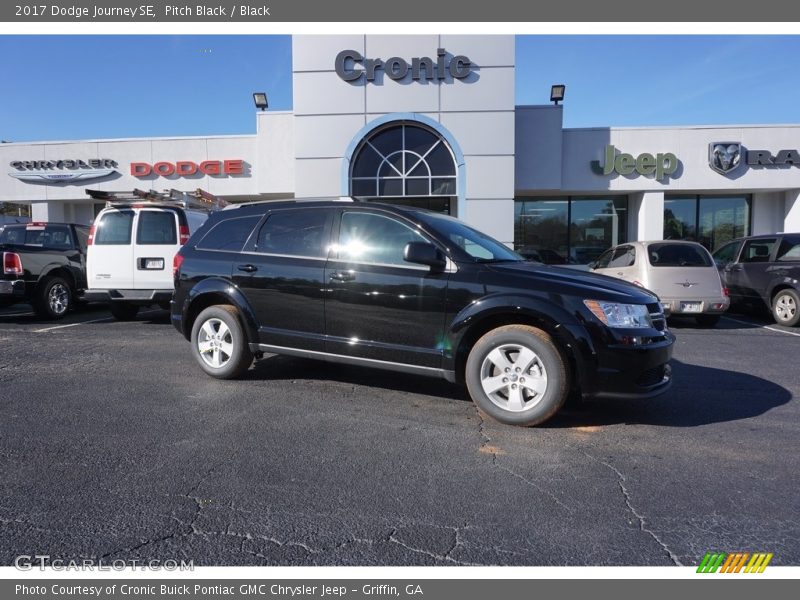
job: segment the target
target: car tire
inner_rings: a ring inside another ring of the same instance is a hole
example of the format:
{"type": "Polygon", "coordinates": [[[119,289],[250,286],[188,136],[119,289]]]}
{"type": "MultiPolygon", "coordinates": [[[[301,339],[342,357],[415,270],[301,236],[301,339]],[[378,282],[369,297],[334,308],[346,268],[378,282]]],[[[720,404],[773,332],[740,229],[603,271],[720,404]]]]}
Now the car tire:
{"type": "Polygon", "coordinates": [[[131,321],[135,319],[139,311],[140,306],[131,303],[118,301],[112,301],[110,305],[110,312],[115,319],[119,321],[131,321]]]}
{"type": "Polygon", "coordinates": [[[785,326],[796,326],[800,321],[800,295],[793,289],[782,289],[774,296],[772,304],[772,316],[776,323],[785,326]]]}
{"type": "Polygon", "coordinates": [[[241,323],[237,309],[228,305],[216,305],[205,309],[197,317],[192,328],[191,339],[192,352],[200,366],[207,374],[219,379],[234,379],[239,377],[249,368],[253,361],[253,355],[248,346],[248,340],[241,323]]]}
{"type": "Polygon", "coordinates": [[[509,325],[497,328],[487,333],[478,340],[471,350],[467,359],[465,377],[469,394],[479,409],[498,421],[511,425],[530,426],[541,424],[557,413],[563,406],[569,390],[566,361],[549,334],[535,327],[524,325],[509,325]]]}
{"type": "Polygon", "coordinates": [[[72,307],[74,294],[68,282],[62,277],[55,276],[46,278],[40,282],[35,291],[32,303],[35,312],[41,317],[53,320],[63,318],[72,307]]]}
{"type": "Polygon", "coordinates": [[[699,315],[695,317],[697,325],[704,328],[714,328],[719,322],[721,318],[721,315],[699,315]]]}

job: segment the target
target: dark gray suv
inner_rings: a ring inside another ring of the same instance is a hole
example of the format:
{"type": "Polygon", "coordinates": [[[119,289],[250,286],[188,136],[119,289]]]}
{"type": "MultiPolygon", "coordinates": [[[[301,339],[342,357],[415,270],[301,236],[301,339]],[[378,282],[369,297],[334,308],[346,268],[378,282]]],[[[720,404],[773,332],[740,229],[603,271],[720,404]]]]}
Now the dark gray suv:
{"type": "Polygon", "coordinates": [[[783,233],[779,234],[752,236],[735,240],[719,248],[713,255],[715,261],[719,269],[723,284],[728,288],[732,303],[759,307],[764,306],[770,309],[776,323],[787,326],[796,326],[800,320],[800,233],[783,233]]]}

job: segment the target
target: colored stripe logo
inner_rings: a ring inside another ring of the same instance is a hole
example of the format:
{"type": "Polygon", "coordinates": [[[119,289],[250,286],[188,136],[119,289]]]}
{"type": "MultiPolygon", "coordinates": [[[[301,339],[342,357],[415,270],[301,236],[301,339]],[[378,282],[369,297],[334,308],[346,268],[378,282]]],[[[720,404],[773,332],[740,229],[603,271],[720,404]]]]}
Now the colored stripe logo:
{"type": "Polygon", "coordinates": [[[748,573],[763,573],[773,556],[773,553],[750,553],[746,552],[734,553],[718,553],[710,552],[705,554],[696,572],[701,573],[737,573],[741,572],[748,573]]]}

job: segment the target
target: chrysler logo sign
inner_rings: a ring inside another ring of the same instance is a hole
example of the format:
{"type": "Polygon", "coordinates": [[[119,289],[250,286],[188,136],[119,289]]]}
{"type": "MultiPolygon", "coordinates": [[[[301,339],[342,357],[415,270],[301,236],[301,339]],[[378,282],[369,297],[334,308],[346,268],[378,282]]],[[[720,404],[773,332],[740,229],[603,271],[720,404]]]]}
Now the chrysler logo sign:
{"type": "Polygon", "coordinates": [[[342,80],[349,82],[356,82],[364,78],[368,81],[374,81],[379,70],[385,72],[386,76],[393,80],[402,80],[410,73],[413,81],[428,80],[445,80],[449,74],[453,79],[465,79],[472,71],[472,63],[468,57],[461,55],[453,56],[448,62],[446,49],[438,47],[436,59],[429,57],[416,57],[411,59],[410,63],[401,57],[392,57],[385,60],[380,59],[364,58],[357,50],[342,50],[335,58],[335,71],[342,80]]]}
{"type": "Polygon", "coordinates": [[[52,160],[32,160],[12,161],[10,165],[15,171],[8,174],[23,181],[45,183],[56,183],[95,179],[105,177],[116,172],[118,165],[116,161],[109,159],[56,159],[52,160]]]}
{"type": "Polygon", "coordinates": [[[800,167],[800,152],[796,149],[783,149],[774,154],[770,151],[764,150],[746,150],[740,142],[711,142],[709,146],[709,167],[720,174],[727,175],[734,172],[743,164],[752,167],[800,167]]]}

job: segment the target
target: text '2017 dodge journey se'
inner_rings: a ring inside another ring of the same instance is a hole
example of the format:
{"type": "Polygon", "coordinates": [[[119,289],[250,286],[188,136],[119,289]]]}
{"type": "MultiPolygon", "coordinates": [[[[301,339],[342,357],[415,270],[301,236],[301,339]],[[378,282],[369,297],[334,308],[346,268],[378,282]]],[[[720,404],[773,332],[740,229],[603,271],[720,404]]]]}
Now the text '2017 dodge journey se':
{"type": "Polygon", "coordinates": [[[232,206],[213,214],[174,258],[175,292],[171,306],[172,323],[188,340],[202,370],[222,380],[239,376],[263,353],[283,354],[442,377],[452,382],[464,382],[477,407],[501,422],[520,425],[540,424],[559,411],[571,389],[589,397],[611,396],[650,397],[665,391],[671,383],[670,360],[674,338],[667,328],[658,298],[643,288],[601,275],[528,262],[501,243],[451,217],[414,208],[359,202],[313,201],[275,201],[232,206]]]}

